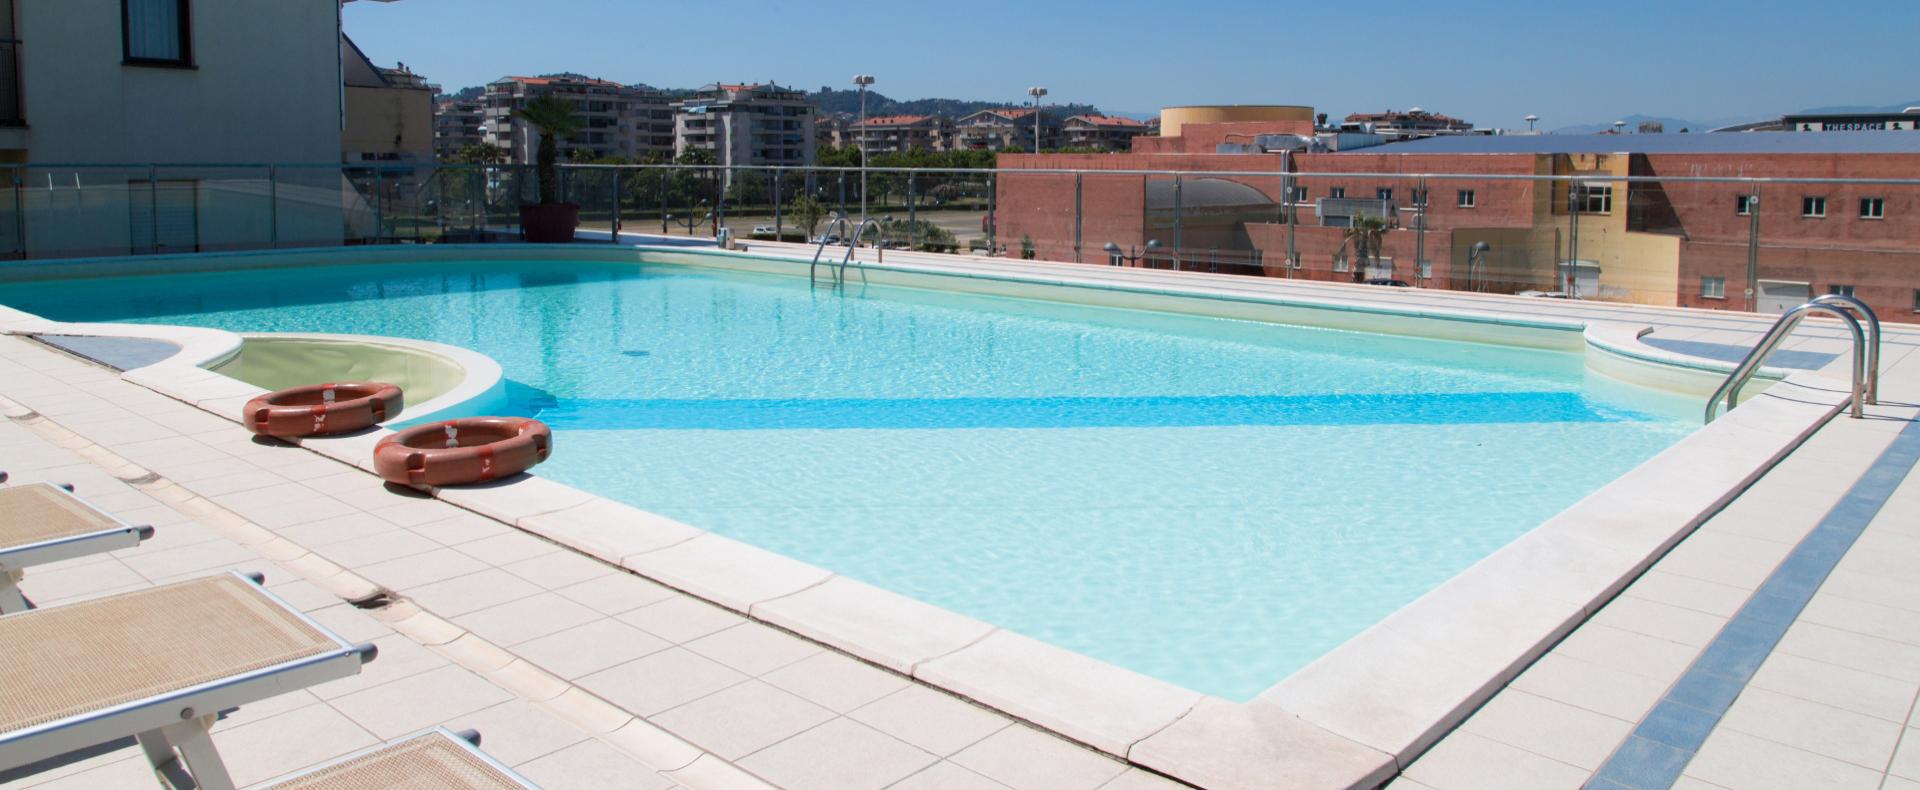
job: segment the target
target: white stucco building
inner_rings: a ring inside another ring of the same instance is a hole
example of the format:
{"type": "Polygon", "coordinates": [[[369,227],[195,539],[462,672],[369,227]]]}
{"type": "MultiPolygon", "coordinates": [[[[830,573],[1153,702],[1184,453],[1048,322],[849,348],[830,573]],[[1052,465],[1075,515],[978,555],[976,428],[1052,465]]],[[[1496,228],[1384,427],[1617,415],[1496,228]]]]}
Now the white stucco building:
{"type": "Polygon", "coordinates": [[[0,199],[0,254],[39,256],[251,248],[271,239],[285,246],[339,243],[343,234],[341,178],[343,85],[339,0],[0,0],[0,25],[6,26],[0,61],[0,163],[17,165],[19,213],[11,211],[16,197],[0,199]],[[271,184],[264,168],[210,167],[211,164],[312,163],[326,168],[279,167],[271,184]]]}

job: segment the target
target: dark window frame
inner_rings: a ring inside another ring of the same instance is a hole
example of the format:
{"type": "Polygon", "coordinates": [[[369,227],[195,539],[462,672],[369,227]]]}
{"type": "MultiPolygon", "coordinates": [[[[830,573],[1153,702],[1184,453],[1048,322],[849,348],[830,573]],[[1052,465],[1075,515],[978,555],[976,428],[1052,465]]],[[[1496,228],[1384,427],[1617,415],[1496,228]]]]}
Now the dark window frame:
{"type": "Polygon", "coordinates": [[[196,69],[192,41],[192,0],[173,0],[178,4],[180,55],[177,59],[138,57],[132,56],[131,47],[129,0],[120,0],[123,65],[162,68],[196,69]]]}

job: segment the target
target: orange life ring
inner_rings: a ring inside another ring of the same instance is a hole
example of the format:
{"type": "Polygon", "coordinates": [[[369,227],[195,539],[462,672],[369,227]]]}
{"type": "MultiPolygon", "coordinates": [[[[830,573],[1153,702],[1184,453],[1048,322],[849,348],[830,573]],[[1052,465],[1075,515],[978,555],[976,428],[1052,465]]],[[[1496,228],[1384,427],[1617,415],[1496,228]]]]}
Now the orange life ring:
{"type": "Polygon", "coordinates": [[[479,483],[520,473],[549,458],[552,444],[551,430],[539,421],[521,418],[477,417],[432,423],[403,430],[378,442],[374,450],[375,472],[392,483],[416,486],[441,486],[479,483]]]}
{"type": "Polygon", "coordinates": [[[370,427],[397,415],[403,407],[403,393],[396,385],[380,382],[344,382],[312,385],[281,390],[251,399],[243,408],[243,421],[252,433],[278,437],[318,436],[352,432],[370,427]]]}

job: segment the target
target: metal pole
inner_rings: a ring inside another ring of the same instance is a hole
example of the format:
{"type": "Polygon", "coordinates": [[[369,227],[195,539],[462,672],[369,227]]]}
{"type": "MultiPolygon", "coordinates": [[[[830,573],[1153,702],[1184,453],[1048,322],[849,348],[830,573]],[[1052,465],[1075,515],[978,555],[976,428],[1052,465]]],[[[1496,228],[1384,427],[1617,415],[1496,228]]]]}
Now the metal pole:
{"type": "Polygon", "coordinates": [[[1578,225],[1579,207],[1575,201],[1575,192],[1584,192],[1579,181],[1569,182],[1568,201],[1570,221],[1569,252],[1562,288],[1569,299],[1578,299],[1576,267],[1578,260],[1578,225]]]}
{"type": "Polygon", "coordinates": [[[1291,278],[1298,255],[1296,245],[1295,231],[1298,219],[1297,210],[1298,205],[1297,185],[1292,174],[1291,152],[1283,153],[1283,169],[1287,173],[1285,181],[1287,185],[1285,196],[1287,254],[1283,266],[1284,277],[1291,278]]]}
{"type": "Polygon", "coordinates": [[[14,197],[14,207],[15,241],[22,259],[28,258],[27,251],[28,247],[26,238],[24,212],[24,176],[21,168],[15,167],[13,171],[12,182],[14,197]]]}
{"type": "Polygon", "coordinates": [[[1175,175],[1174,180],[1174,228],[1173,248],[1171,252],[1174,268],[1178,269],[1183,240],[1183,223],[1182,216],[1183,210],[1182,177],[1175,175]]]}
{"type": "Polygon", "coordinates": [[[714,172],[714,179],[717,185],[716,194],[716,201],[713,213],[714,219],[711,227],[717,239],[719,228],[725,225],[726,186],[729,179],[722,176],[730,176],[730,172],[724,172],[717,169],[714,172]]]}
{"type": "Polygon", "coordinates": [[[607,171],[610,175],[612,183],[610,187],[612,201],[610,242],[616,245],[620,244],[620,237],[622,225],[621,218],[622,182],[622,170],[617,169],[607,171]]]}
{"type": "Polygon", "coordinates": [[[781,172],[777,170],[771,170],[772,186],[771,194],[772,198],[775,223],[775,241],[783,240],[783,224],[781,188],[782,176],[781,172]]]}
{"type": "Polygon", "coordinates": [[[669,187],[670,169],[664,168],[660,172],[660,188],[657,203],[657,209],[661,219],[662,235],[669,235],[667,206],[669,201],[669,187]]]}
{"type": "Polygon", "coordinates": [[[149,165],[150,211],[150,231],[152,239],[152,252],[160,252],[160,241],[157,217],[157,169],[149,165]]]}
{"type": "Polygon", "coordinates": [[[278,248],[277,175],[277,167],[270,164],[267,168],[269,204],[270,248],[278,248]]]}
{"type": "Polygon", "coordinates": [[[989,257],[997,257],[997,172],[988,173],[988,198],[987,231],[988,253],[989,257]]]}
{"type": "Polygon", "coordinates": [[[1075,264],[1082,262],[1083,216],[1083,174],[1075,173],[1074,227],[1073,246],[1075,264]]]}
{"type": "Polygon", "coordinates": [[[1417,283],[1421,278],[1422,266],[1425,261],[1424,241],[1425,243],[1427,209],[1430,198],[1427,192],[1426,180],[1422,178],[1417,181],[1416,193],[1419,198],[1416,216],[1416,252],[1413,273],[1417,283]]]}
{"type": "Polygon", "coordinates": [[[374,242],[379,243],[384,236],[384,181],[381,170],[377,168],[373,169],[376,223],[374,237],[374,242]]]}
{"type": "Polygon", "coordinates": [[[474,242],[481,239],[481,231],[485,224],[484,216],[486,201],[486,169],[484,164],[471,169],[472,191],[470,216],[472,220],[472,235],[474,242]]]}
{"type": "Polygon", "coordinates": [[[1745,304],[1747,312],[1758,312],[1757,297],[1757,282],[1759,273],[1758,256],[1761,191],[1760,185],[1755,185],[1752,193],[1749,197],[1748,209],[1750,217],[1749,238],[1746,273],[1745,304]]]}
{"type": "Polygon", "coordinates": [[[866,119],[866,84],[859,84],[860,113],[859,123],[856,129],[856,135],[859,142],[861,176],[860,185],[861,218],[863,222],[868,213],[867,190],[868,142],[867,131],[864,127],[866,119]]]}
{"type": "Polygon", "coordinates": [[[916,182],[916,173],[909,171],[907,185],[909,245],[910,249],[917,247],[917,223],[916,182]]]}

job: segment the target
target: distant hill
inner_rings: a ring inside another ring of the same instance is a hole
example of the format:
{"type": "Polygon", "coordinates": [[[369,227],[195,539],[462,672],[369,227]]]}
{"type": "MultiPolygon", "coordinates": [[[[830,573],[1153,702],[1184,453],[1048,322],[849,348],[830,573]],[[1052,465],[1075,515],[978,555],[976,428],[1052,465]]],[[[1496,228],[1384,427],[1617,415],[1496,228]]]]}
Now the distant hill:
{"type": "MultiPolygon", "coordinates": [[[[905,114],[912,115],[934,114],[957,118],[985,109],[1018,106],[1015,102],[974,101],[938,98],[899,101],[869,89],[867,93],[867,112],[869,116],[905,114]]],[[[844,90],[824,86],[819,90],[808,94],[808,101],[826,114],[858,114],[860,107],[860,99],[858,90],[844,90]]],[[[1046,109],[1049,115],[1064,117],[1083,114],[1099,114],[1098,108],[1089,104],[1050,105],[1046,109]]]]}
{"type": "Polygon", "coordinates": [[[458,89],[452,92],[444,92],[436,96],[436,100],[444,100],[449,99],[459,101],[472,101],[480,99],[484,94],[485,86],[471,86],[458,89]]]}

